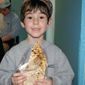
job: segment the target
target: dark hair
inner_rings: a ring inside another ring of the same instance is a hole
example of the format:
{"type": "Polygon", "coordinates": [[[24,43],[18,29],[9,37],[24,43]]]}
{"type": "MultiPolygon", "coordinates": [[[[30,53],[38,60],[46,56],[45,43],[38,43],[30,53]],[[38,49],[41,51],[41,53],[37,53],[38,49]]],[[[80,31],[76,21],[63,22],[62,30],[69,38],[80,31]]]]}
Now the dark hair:
{"type": "Polygon", "coordinates": [[[35,12],[36,10],[40,10],[40,12],[46,14],[48,22],[49,20],[49,19],[51,16],[50,11],[48,7],[44,2],[38,0],[34,1],[36,0],[30,0],[25,2],[24,2],[21,7],[20,14],[20,18],[23,23],[24,23],[25,14],[27,11],[31,12],[31,11],[35,12]]]}

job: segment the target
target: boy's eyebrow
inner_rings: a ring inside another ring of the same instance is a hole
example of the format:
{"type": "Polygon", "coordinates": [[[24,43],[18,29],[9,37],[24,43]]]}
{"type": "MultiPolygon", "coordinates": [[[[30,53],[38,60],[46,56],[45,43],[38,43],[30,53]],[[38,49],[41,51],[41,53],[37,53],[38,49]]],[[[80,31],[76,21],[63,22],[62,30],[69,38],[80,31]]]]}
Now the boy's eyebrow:
{"type": "Polygon", "coordinates": [[[31,13],[27,13],[24,15],[33,14],[31,13]]]}
{"type": "Polygon", "coordinates": [[[39,13],[41,14],[45,14],[46,16],[46,13],[42,12],[44,13],[39,13]]]}
{"type": "Polygon", "coordinates": [[[43,13],[38,13],[41,14],[45,14],[43,13]]]}

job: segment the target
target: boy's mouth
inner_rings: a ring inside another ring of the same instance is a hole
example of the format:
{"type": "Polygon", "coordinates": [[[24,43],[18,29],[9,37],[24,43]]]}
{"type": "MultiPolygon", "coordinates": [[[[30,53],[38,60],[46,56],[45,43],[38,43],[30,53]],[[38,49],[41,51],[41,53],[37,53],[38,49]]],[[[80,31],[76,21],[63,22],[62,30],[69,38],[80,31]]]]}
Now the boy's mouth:
{"type": "Polygon", "coordinates": [[[33,31],[39,31],[41,29],[39,28],[32,28],[33,31]]]}

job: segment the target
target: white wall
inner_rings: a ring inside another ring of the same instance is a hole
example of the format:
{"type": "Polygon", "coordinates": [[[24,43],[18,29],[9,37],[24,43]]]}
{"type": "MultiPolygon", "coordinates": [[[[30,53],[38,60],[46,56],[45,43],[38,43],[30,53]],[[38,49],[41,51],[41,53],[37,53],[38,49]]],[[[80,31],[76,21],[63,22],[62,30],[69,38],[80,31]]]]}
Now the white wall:
{"type": "Polygon", "coordinates": [[[46,40],[52,43],[54,43],[54,37],[55,25],[55,0],[49,0],[52,2],[53,6],[53,11],[52,18],[52,22],[49,28],[47,28],[46,35],[46,40]]]}

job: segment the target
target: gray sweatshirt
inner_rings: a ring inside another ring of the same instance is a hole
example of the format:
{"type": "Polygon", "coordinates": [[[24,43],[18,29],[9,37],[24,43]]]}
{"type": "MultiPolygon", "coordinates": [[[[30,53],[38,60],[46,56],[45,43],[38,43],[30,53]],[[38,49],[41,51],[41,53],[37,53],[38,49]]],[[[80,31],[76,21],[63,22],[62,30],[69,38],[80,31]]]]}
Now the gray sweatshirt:
{"type": "MultiPolygon", "coordinates": [[[[46,71],[46,75],[44,76],[48,77],[52,77],[53,79],[53,85],[71,85],[72,83],[72,81],[74,77],[74,73],[71,67],[67,58],[63,52],[62,52],[60,48],[59,48],[55,45],[52,44],[47,41],[45,43],[41,44],[40,43],[41,48],[45,50],[47,61],[46,71]]],[[[18,66],[24,55],[24,54],[27,50],[28,48],[29,50],[29,51],[27,55],[28,55],[26,61],[24,62],[28,62],[28,60],[30,56],[31,51],[34,45],[32,44],[27,43],[24,41],[21,42],[17,45],[10,49],[5,55],[0,65],[0,85],[11,85],[11,75],[16,72],[16,70],[18,66]]]]}

